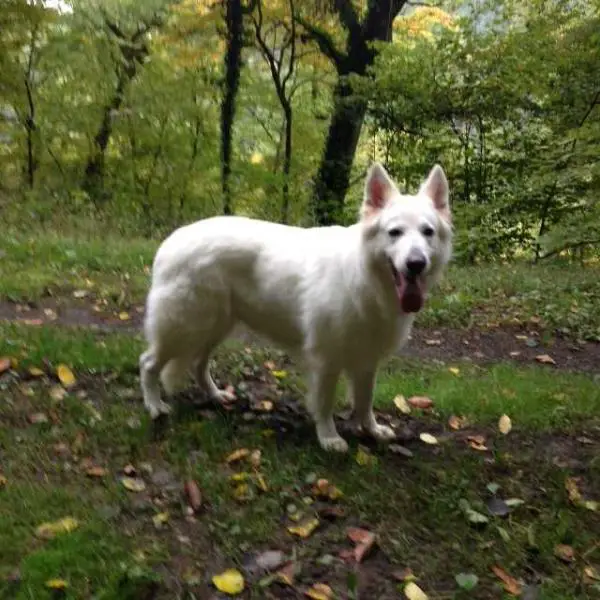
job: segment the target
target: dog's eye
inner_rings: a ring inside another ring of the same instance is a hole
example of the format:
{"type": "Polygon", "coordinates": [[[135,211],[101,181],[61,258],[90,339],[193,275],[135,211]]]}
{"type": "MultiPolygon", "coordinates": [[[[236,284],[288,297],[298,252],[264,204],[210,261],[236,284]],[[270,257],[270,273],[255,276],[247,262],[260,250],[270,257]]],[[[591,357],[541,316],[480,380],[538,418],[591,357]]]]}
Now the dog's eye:
{"type": "Polygon", "coordinates": [[[427,237],[431,237],[434,235],[435,231],[431,226],[424,226],[422,230],[423,235],[427,237]]]}
{"type": "Polygon", "coordinates": [[[388,235],[392,238],[398,238],[402,236],[404,232],[401,228],[393,228],[388,231],[388,235]]]}

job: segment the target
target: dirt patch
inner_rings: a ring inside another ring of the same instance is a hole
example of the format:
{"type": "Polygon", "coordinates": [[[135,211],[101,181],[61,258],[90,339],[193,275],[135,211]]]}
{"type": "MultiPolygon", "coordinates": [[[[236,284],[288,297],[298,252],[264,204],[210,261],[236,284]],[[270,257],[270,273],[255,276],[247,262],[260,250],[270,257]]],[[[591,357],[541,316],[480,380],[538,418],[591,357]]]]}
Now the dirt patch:
{"type": "MultiPolygon", "coordinates": [[[[459,329],[447,327],[431,328],[420,328],[417,323],[409,343],[399,352],[399,356],[450,363],[458,361],[467,361],[482,365],[504,361],[523,364],[540,364],[537,357],[547,355],[555,362],[543,364],[545,368],[559,369],[596,374],[600,373],[600,343],[567,339],[541,331],[532,326],[490,328],[486,330],[476,329],[459,329]]],[[[87,327],[100,332],[138,332],[142,328],[144,307],[136,306],[122,312],[110,311],[92,302],[88,298],[80,300],[50,298],[37,303],[21,304],[0,300],[0,320],[20,322],[34,326],[44,324],[66,326],[87,327]]],[[[250,345],[269,345],[262,338],[240,327],[233,334],[239,340],[250,345]]]]}

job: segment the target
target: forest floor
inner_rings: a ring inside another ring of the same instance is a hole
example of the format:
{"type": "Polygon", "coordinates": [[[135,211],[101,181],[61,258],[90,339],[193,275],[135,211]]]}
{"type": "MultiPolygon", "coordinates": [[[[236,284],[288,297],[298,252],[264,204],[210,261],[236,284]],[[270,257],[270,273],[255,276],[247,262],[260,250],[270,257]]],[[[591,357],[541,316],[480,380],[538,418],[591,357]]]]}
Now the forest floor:
{"type": "Polygon", "coordinates": [[[289,358],[243,330],[217,352],[215,372],[221,384],[233,386],[237,402],[216,406],[206,402],[193,387],[179,396],[171,419],[152,425],[142,407],[136,363],[143,344],[139,331],[153,245],[143,242],[126,245],[67,241],[57,238],[7,241],[0,251],[0,598],[207,599],[228,597],[215,586],[214,576],[235,568],[245,583],[240,598],[417,598],[415,585],[433,599],[518,597],[529,599],[600,598],[600,345],[593,339],[598,329],[598,268],[533,267],[457,268],[421,318],[405,351],[382,366],[375,397],[379,418],[393,425],[399,438],[389,447],[349,430],[342,401],[337,420],[352,449],[348,456],[333,456],[320,450],[302,404],[303,382],[289,358]],[[433,406],[418,409],[414,397],[428,397],[433,406]],[[409,406],[395,399],[402,393],[409,406]]]}

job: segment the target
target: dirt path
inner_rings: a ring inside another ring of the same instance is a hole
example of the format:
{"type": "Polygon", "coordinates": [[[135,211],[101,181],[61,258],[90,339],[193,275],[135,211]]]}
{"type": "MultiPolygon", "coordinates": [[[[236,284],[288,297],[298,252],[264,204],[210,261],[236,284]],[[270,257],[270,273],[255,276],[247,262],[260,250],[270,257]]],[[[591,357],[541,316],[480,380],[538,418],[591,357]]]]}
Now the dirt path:
{"type": "MultiPolygon", "coordinates": [[[[555,362],[547,362],[544,367],[596,374],[600,374],[600,343],[576,341],[548,335],[536,329],[534,325],[527,327],[502,327],[485,330],[447,328],[420,328],[417,323],[410,343],[400,352],[400,356],[437,361],[447,364],[466,360],[481,365],[504,361],[526,364],[540,364],[540,357],[547,355],[555,362]]],[[[20,322],[34,326],[46,324],[87,327],[102,332],[136,332],[140,330],[143,318],[143,307],[135,307],[128,312],[114,313],[95,307],[85,300],[46,299],[36,304],[20,304],[0,300],[0,320],[20,322]]],[[[249,344],[263,343],[259,337],[240,328],[236,333],[237,338],[249,344]]]]}

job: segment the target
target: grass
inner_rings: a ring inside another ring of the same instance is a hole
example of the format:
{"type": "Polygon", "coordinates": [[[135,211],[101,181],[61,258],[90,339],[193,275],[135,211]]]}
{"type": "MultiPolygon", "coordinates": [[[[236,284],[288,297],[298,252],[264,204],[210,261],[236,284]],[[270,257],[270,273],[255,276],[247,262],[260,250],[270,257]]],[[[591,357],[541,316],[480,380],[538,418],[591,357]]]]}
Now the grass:
{"type": "Polygon", "coordinates": [[[241,400],[233,411],[202,408],[200,417],[183,403],[163,436],[157,438],[141,405],[136,366],[142,343],[138,337],[115,334],[99,336],[83,330],[3,324],[0,328],[0,355],[19,359],[17,368],[1,376],[0,429],[1,473],[7,481],[0,489],[0,598],[55,598],[45,584],[50,578],[64,579],[69,585],[63,598],[211,598],[210,576],[232,566],[243,570],[248,583],[244,598],[291,597],[278,583],[261,589],[261,576],[246,570],[257,552],[277,548],[294,557],[300,571],[294,584],[299,594],[317,580],[329,584],[341,598],[352,598],[354,567],[338,558],[339,552],[350,547],[345,528],[356,525],[377,533],[380,548],[356,570],[361,598],[398,598],[403,587],[391,574],[409,566],[431,598],[500,598],[501,586],[489,569],[495,564],[537,589],[542,599],[598,598],[598,583],[584,576],[584,568],[600,568],[600,513],[572,504],[564,483],[574,475],[585,498],[600,500],[600,390],[591,377],[538,368],[523,369],[501,364],[485,369],[466,363],[451,365],[460,371],[395,358],[383,367],[376,391],[376,407],[396,420],[399,431],[408,431],[406,445],[415,454],[410,460],[346,432],[352,448],[350,456],[331,456],[318,449],[311,424],[291,410],[303,389],[295,371],[278,353],[229,345],[217,357],[219,379],[234,384],[241,400]],[[321,526],[306,540],[295,539],[286,529],[291,505],[308,516],[332,502],[306,503],[315,477],[325,478],[344,492],[339,504],[345,514],[330,522],[321,516],[321,526]],[[264,493],[256,486],[248,462],[227,466],[224,457],[239,447],[262,450],[260,468],[269,489],[264,493]],[[435,400],[434,412],[415,411],[409,416],[398,416],[391,401],[397,393],[427,395],[435,400]],[[70,516],[81,523],[76,530],[47,541],[36,538],[36,526],[70,516]],[[488,514],[489,484],[499,485],[498,497],[524,500],[506,519],[488,514]],[[59,362],[71,365],[79,381],[61,401],[51,393],[58,383],[54,374],[59,362]],[[181,486],[192,477],[202,490],[204,507],[193,519],[187,515],[181,486]],[[132,493],[119,482],[126,464],[132,464],[146,483],[146,491],[132,493]],[[250,500],[237,502],[230,476],[239,471],[249,473],[250,500]],[[470,594],[459,589],[453,577],[460,572],[476,573],[480,582],[470,594]],[[276,403],[272,414],[248,411],[248,401],[266,399],[276,403]],[[572,545],[576,559],[568,565],[554,556],[556,544],[572,545]],[[456,433],[446,425],[451,414],[467,416],[471,426],[456,433]],[[489,521],[476,527],[464,516],[464,500],[489,521]],[[505,437],[497,432],[496,423],[503,412],[510,415],[514,429],[505,437]],[[484,435],[489,451],[474,451],[465,440],[468,435],[484,435]],[[420,432],[432,432],[441,442],[430,447],[417,439],[420,432]],[[92,464],[107,468],[105,477],[88,477],[85,470],[92,464]],[[278,378],[263,364],[270,360],[287,375],[278,378]],[[32,377],[28,369],[40,366],[45,375],[32,377]],[[157,527],[153,518],[166,513],[167,522],[157,527]],[[34,414],[46,415],[45,422],[30,423],[34,414]],[[356,461],[358,449],[367,460],[356,461]]]}
{"type": "MultiPolygon", "coordinates": [[[[537,326],[551,330],[557,329],[569,336],[600,340],[600,275],[598,265],[582,266],[555,262],[533,265],[524,263],[471,266],[452,265],[441,287],[435,292],[419,320],[421,326],[481,327],[522,324],[533,321],[537,326]]],[[[8,230],[0,243],[0,299],[19,301],[37,301],[50,295],[76,303],[72,296],[73,290],[86,289],[91,295],[80,303],[89,303],[92,298],[107,300],[110,306],[128,307],[133,304],[142,305],[149,285],[149,269],[159,241],[113,237],[68,237],[45,231],[37,231],[32,235],[8,230]]]]}

